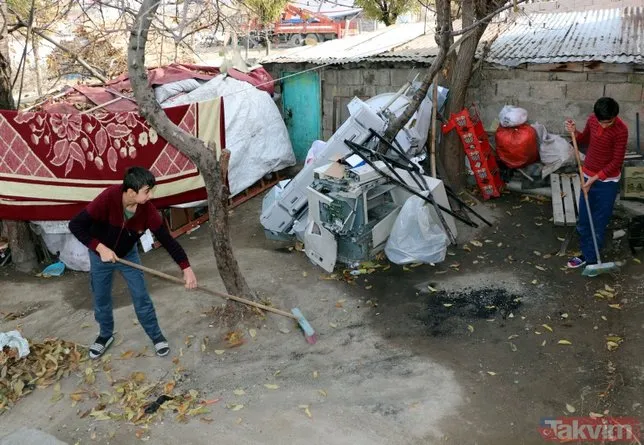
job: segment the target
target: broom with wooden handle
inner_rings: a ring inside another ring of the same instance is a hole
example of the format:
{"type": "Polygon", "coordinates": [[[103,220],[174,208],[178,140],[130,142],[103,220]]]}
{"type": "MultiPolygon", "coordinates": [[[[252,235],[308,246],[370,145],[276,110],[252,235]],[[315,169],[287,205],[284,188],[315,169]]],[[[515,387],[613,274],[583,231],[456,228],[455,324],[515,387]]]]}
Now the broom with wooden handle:
{"type": "MultiPolygon", "coordinates": [[[[262,310],[267,311],[296,320],[304,333],[306,341],[310,344],[315,344],[317,340],[317,335],[312,327],[298,308],[293,308],[290,313],[279,309],[268,306],[246,299],[198,286],[197,289],[209,294],[222,298],[239,302],[262,310]]],[[[133,268],[185,286],[185,281],[179,278],[120,258],[116,258],[118,262],[133,268]]]]}
{"type": "Polygon", "coordinates": [[[587,210],[595,252],[597,259],[597,264],[587,265],[581,275],[593,277],[603,273],[609,273],[617,270],[618,266],[613,262],[602,263],[599,249],[591,210],[588,198],[588,191],[582,186],[585,182],[584,177],[583,170],[576,138],[574,131],[570,132],[572,140],[579,172],[585,204],[587,210]]]}

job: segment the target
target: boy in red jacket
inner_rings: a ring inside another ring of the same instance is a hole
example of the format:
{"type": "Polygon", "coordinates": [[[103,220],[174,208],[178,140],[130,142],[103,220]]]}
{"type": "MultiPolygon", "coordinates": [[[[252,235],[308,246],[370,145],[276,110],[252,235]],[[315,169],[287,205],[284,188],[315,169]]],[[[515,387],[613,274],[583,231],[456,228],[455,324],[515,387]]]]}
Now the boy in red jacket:
{"type": "Polygon", "coordinates": [[[79,240],[89,248],[90,262],[90,282],[94,300],[95,318],[100,328],[99,335],[88,351],[90,358],[95,359],[104,354],[114,340],[113,333],[114,325],[111,290],[114,271],[118,270],[125,280],[129,289],[137,317],[141,325],[152,341],[158,356],[166,356],[170,350],[169,345],[160,329],[153,304],[146,288],[143,272],[115,261],[120,257],[140,265],[137,242],[146,229],[150,229],[174,260],[182,269],[186,288],[195,288],[197,284],[196,278],[184,250],[170,234],[164,225],[158,211],[150,201],[156,181],[151,172],[141,167],[133,167],[127,170],[122,185],[109,186],[83,210],[69,222],[69,229],[79,240]]]}
{"type": "MultiPolygon", "coordinates": [[[[618,117],[619,111],[619,105],[615,100],[609,97],[602,97],[595,102],[594,109],[594,114],[589,117],[583,132],[579,133],[573,120],[566,121],[566,131],[575,133],[578,143],[588,145],[583,167],[584,181],[582,186],[587,192],[596,234],[597,246],[602,249],[606,229],[613,212],[614,204],[617,197],[628,137],[628,129],[624,122],[618,117]]],[[[588,264],[596,264],[597,260],[590,227],[589,217],[582,192],[580,197],[579,208],[579,218],[577,229],[580,236],[580,242],[582,255],[571,258],[568,262],[568,268],[578,268],[588,264]]]]}

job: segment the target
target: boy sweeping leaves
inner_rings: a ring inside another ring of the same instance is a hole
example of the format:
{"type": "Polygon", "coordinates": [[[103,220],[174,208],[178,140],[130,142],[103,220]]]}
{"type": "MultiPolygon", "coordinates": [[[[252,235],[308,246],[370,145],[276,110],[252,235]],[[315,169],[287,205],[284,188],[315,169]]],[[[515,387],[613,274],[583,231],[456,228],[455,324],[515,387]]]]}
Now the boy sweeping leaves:
{"type": "MultiPolygon", "coordinates": [[[[619,189],[622,167],[624,161],[628,136],[628,129],[624,122],[618,117],[619,111],[619,105],[615,100],[609,97],[602,97],[595,102],[594,109],[594,114],[589,117],[583,132],[579,133],[573,120],[565,121],[566,130],[574,133],[579,143],[588,145],[583,168],[584,182],[582,186],[588,193],[588,199],[596,232],[597,245],[600,249],[603,245],[605,232],[613,212],[614,205],[619,189]]],[[[580,242],[582,255],[571,258],[568,262],[568,267],[575,268],[598,263],[595,251],[591,231],[588,212],[580,210],[577,230],[580,236],[580,242]]],[[[580,197],[579,209],[586,209],[583,192],[580,197]]]]}
{"type": "Polygon", "coordinates": [[[195,288],[198,284],[185,252],[164,226],[157,210],[150,201],[156,181],[151,172],[141,167],[133,167],[127,170],[122,185],[110,186],[69,222],[70,231],[84,244],[89,248],[90,262],[90,282],[94,300],[95,318],[100,328],[99,336],[89,349],[90,358],[95,359],[101,356],[114,341],[113,333],[114,325],[111,290],[114,271],[118,270],[126,281],[139,322],[152,341],[158,356],[166,356],[170,350],[168,343],[160,329],[153,304],[146,288],[143,272],[117,262],[119,257],[140,265],[137,242],[146,229],[150,229],[182,270],[186,288],[195,288]]]}

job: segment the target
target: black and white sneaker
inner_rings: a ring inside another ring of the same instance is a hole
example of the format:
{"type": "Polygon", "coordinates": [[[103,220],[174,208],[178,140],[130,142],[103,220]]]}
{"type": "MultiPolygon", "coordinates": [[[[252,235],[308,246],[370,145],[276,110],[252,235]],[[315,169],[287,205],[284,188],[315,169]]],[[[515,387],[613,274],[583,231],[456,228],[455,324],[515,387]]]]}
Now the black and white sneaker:
{"type": "Polygon", "coordinates": [[[162,357],[163,357],[168,355],[170,351],[169,345],[167,341],[163,335],[162,335],[153,341],[155,349],[157,356],[162,357]]]}
{"type": "Polygon", "coordinates": [[[108,338],[99,336],[95,341],[89,348],[89,357],[92,359],[96,359],[103,355],[105,352],[114,341],[114,336],[106,337],[108,338]]]}

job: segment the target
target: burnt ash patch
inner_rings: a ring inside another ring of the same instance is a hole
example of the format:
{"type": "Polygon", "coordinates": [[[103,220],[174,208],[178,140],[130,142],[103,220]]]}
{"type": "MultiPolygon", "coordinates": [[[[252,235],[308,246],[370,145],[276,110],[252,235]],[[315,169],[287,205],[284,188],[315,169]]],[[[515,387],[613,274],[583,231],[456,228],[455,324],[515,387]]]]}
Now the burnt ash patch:
{"type": "Polygon", "coordinates": [[[448,334],[462,324],[462,320],[501,318],[505,319],[511,313],[516,314],[521,303],[520,296],[513,294],[502,288],[483,288],[479,289],[467,289],[454,292],[440,291],[431,293],[427,297],[427,303],[424,310],[419,315],[420,321],[428,327],[430,334],[435,336],[448,334]]]}

